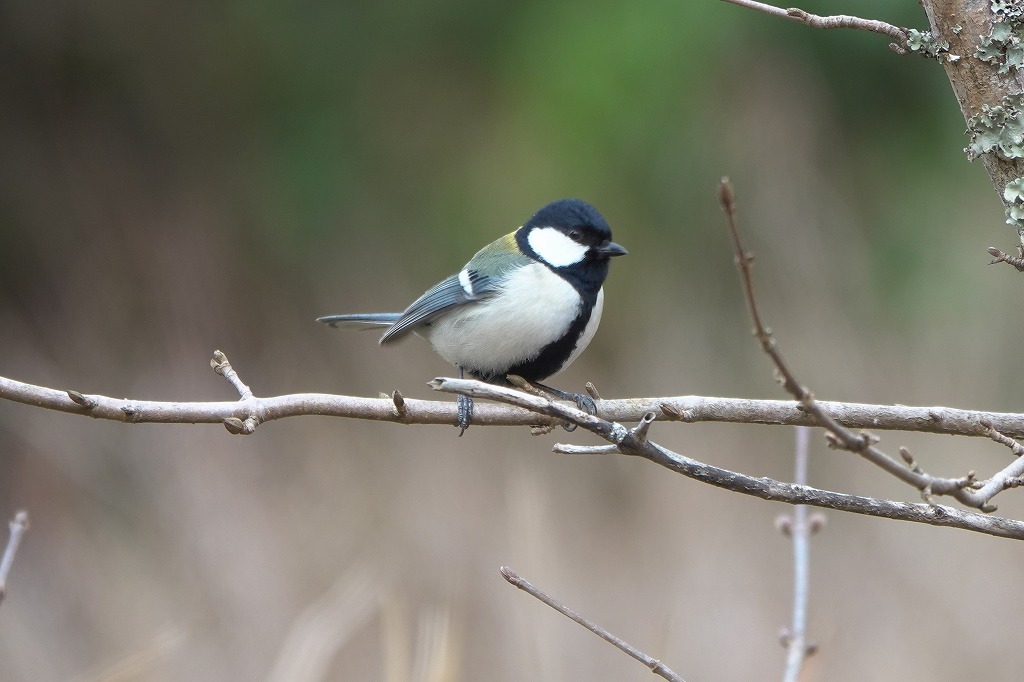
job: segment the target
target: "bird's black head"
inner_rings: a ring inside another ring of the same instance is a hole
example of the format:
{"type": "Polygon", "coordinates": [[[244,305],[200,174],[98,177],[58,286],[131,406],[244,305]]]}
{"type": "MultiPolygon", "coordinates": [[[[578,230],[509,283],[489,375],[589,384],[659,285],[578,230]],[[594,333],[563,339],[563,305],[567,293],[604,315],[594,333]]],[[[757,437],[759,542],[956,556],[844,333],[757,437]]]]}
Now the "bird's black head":
{"type": "Polygon", "coordinates": [[[596,262],[606,263],[609,258],[627,253],[625,249],[612,241],[611,229],[599,212],[592,205],[577,199],[560,199],[541,208],[524,224],[517,234],[517,241],[524,252],[539,259],[553,268],[563,268],[596,262]]]}

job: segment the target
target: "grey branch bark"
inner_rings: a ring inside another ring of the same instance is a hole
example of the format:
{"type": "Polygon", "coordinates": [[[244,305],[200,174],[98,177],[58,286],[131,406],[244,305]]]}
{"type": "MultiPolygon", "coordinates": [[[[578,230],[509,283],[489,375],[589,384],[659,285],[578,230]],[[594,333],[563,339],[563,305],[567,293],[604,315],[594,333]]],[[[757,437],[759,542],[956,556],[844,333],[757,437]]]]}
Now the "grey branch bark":
{"type": "Polygon", "coordinates": [[[437,390],[514,405],[552,417],[561,422],[568,421],[594,433],[615,446],[618,453],[641,457],[692,479],[721,488],[767,500],[808,505],[865,515],[962,529],[1010,539],[1024,540],[1024,522],[936,504],[908,503],[839,493],[762,477],[758,478],[706,464],[667,449],[648,440],[646,436],[647,429],[654,420],[654,413],[649,414],[633,429],[585,412],[567,404],[508,388],[466,379],[438,378],[430,383],[437,390]]]}
{"type": "MultiPolygon", "coordinates": [[[[387,398],[370,398],[318,393],[304,393],[230,401],[157,401],[116,398],[49,388],[0,377],[0,399],[67,413],[127,423],[159,423],[170,424],[223,423],[229,419],[243,421],[255,415],[260,422],[299,416],[327,416],[413,424],[458,424],[454,403],[403,398],[400,394],[387,398]]],[[[690,422],[720,422],[771,425],[815,425],[814,419],[793,400],[765,400],[691,396],[598,400],[598,414],[607,420],[633,422],[654,411],[658,420],[690,422]]],[[[898,430],[962,436],[988,436],[983,423],[1010,437],[1024,438],[1024,414],[978,411],[944,407],[892,406],[817,400],[817,405],[840,424],[852,429],[898,430]]],[[[481,404],[474,413],[474,426],[500,426],[554,425],[558,420],[508,405],[481,404]]]]}

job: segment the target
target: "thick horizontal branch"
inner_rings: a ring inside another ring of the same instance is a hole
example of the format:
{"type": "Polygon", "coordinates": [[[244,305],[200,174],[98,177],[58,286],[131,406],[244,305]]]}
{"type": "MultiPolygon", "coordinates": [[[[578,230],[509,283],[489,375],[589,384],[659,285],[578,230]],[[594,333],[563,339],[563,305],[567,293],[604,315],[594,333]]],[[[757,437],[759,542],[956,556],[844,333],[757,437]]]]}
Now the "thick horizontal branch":
{"type": "MultiPolygon", "coordinates": [[[[413,424],[457,424],[456,405],[449,402],[407,399],[397,401],[393,398],[369,398],[317,393],[305,393],[214,402],[160,401],[125,399],[47,388],[0,377],[0,398],[19,403],[96,418],[131,423],[222,423],[228,419],[244,420],[254,416],[261,422],[297,416],[329,416],[413,424]]],[[[638,398],[598,401],[598,416],[612,421],[637,422],[648,412],[654,412],[659,420],[813,426],[816,422],[794,401],[744,399],[691,396],[657,398],[638,398]]],[[[1011,437],[1024,438],[1024,414],[975,411],[944,407],[918,407],[818,401],[818,405],[839,423],[850,428],[911,431],[951,435],[985,436],[984,420],[996,430],[1011,437]]],[[[515,426],[558,423],[554,419],[508,405],[480,404],[474,412],[474,425],[515,426]]]]}
{"type": "Polygon", "coordinates": [[[583,427],[617,446],[620,453],[642,457],[692,479],[718,487],[767,500],[808,505],[871,516],[964,529],[1000,537],[1024,540],[1024,522],[936,504],[910,503],[847,494],[764,478],[758,478],[706,464],[674,452],[646,439],[646,430],[652,420],[645,417],[635,429],[591,415],[565,403],[557,403],[544,397],[531,395],[516,390],[471,380],[439,378],[430,383],[438,390],[494,400],[526,408],[583,427]]]}

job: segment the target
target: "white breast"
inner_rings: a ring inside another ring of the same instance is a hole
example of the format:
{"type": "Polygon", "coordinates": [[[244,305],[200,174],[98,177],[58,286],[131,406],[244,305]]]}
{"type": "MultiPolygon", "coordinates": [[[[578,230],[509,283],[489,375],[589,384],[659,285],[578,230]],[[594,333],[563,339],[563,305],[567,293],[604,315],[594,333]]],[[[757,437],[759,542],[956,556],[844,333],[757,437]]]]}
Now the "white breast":
{"type": "MultiPolygon", "coordinates": [[[[580,311],[581,298],[572,285],[540,263],[534,263],[519,269],[509,277],[501,292],[476,304],[472,304],[434,321],[431,326],[419,330],[441,356],[453,364],[474,371],[500,373],[512,366],[533,358],[547,345],[561,338],[580,311]]],[[[570,361],[579,355],[595,334],[603,301],[602,291],[585,331],[573,352],[570,361]]]]}
{"type": "Polygon", "coordinates": [[[568,359],[559,371],[563,370],[573,363],[588,346],[596,333],[602,316],[604,297],[603,286],[598,292],[593,310],[587,324],[574,349],[568,359]]]}

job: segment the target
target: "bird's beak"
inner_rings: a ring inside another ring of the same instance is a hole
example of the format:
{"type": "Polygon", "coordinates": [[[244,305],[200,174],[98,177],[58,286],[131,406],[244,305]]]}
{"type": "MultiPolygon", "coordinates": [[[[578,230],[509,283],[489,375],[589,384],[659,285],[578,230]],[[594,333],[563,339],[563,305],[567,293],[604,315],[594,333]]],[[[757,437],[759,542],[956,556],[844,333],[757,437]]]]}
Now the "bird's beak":
{"type": "Polygon", "coordinates": [[[595,248],[597,253],[603,256],[610,257],[625,255],[629,252],[626,249],[617,243],[608,241],[595,248]]]}

